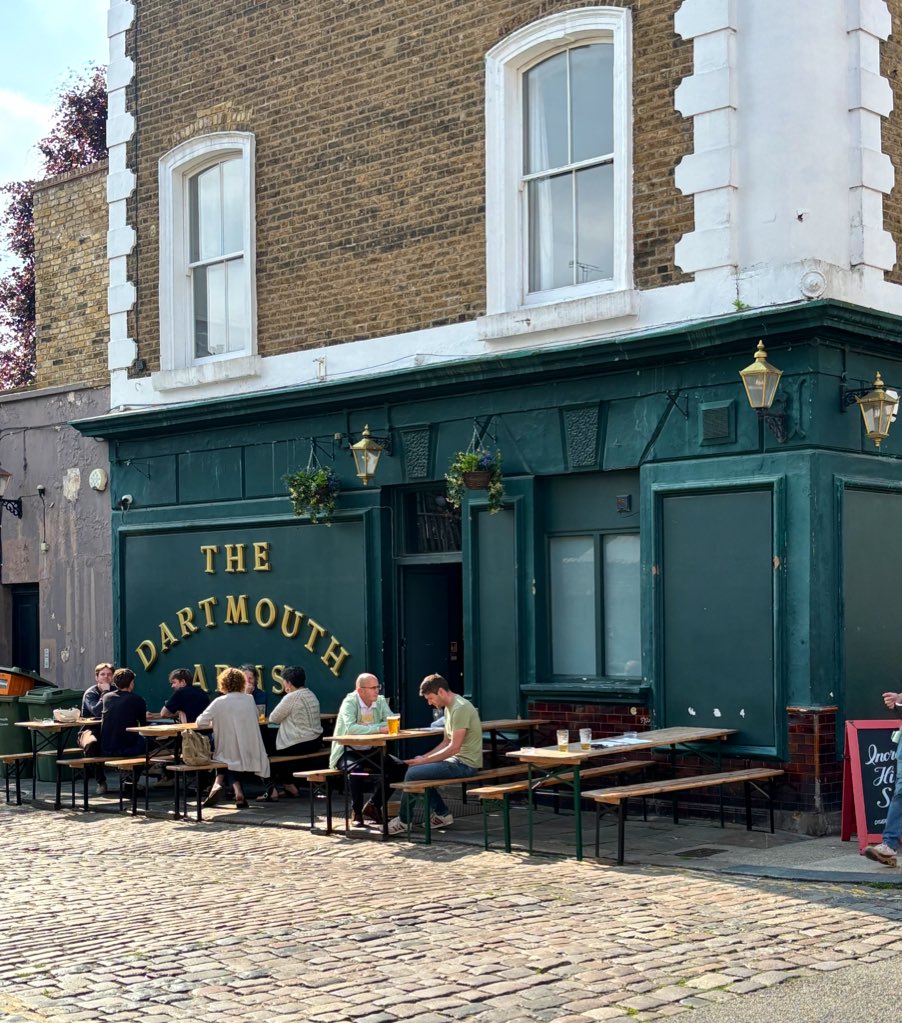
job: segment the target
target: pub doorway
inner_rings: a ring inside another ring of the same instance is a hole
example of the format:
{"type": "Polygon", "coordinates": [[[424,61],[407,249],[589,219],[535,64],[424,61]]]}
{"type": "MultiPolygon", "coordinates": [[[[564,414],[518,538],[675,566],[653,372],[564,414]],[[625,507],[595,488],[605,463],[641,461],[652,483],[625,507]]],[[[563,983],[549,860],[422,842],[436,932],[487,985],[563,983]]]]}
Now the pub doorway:
{"type": "Polygon", "coordinates": [[[444,675],[455,692],[463,692],[463,599],[460,512],[447,504],[443,487],[431,486],[406,491],[401,497],[401,507],[398,564],[400,629],[398,659],[400,674],[397,687],[403,724],[412,727],[428,725],[432,719],[431,709],[419,695],[419,684],[425,676],[435,673],[444,675]]]}

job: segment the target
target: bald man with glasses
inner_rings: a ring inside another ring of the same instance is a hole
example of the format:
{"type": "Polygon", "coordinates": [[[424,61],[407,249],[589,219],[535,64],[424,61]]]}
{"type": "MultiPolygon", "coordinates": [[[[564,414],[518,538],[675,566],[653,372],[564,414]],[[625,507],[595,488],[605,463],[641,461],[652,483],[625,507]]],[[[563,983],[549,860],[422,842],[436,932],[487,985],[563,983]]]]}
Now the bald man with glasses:
{"type": "MultiPolygon", "coordinates": [[[[345,697],[339,709],[334,728],[335,735],[376,734],[388,732],[387,717],[392,711],[385,697],[381,695],[379,681],[372,673],[362,673],[356,680],[355,689],[345,697]]],[[[365,781],[360,772],[371,771],[371,766],[361,754],[373,747],[349,748],[333,741],[330,757],[330,767],[344,770],[349,779],[354,825],[365,826],[365,819],[377,824],[382,824],[384,809],[381,802],[381,786],[377,782],[374,796],[364,804],[365,781]]],[[[385,759],[387,789],[403,778],[406,772],[406,764],[389,754],[385,759]]]]}

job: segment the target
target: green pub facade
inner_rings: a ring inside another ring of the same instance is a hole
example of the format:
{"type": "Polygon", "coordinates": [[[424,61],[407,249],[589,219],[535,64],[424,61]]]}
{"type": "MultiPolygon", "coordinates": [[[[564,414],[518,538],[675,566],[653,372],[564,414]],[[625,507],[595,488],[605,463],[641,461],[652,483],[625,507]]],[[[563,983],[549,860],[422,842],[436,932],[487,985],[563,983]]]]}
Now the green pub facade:
{"type": "Polygon", "coordinates": [[[151,703],[163,700],[172,668],[193,665],[196,682],[212,690],[218,666],[251,662],[273,701],[286,663],[303,664],[325,710],[333,710],[362,670],[376,673],[407,724],[429,717],[416,689],[424,674],[440,671],[490,719],[528,713],[599,732],[689,724],[737,729],[727,755],[735,762],[785,764],[780,807],[802,827],[823,830],[839,807],[842,721],[879,712],[880,692],[896,683],[902,430],[874,446],[856,404],[880,373],[891,390],[902,384],[902,310],[895,250],[902,214],[893,176],[896,2],[858,0],[834,13],[806,0],[778,13],[704,0],[601,4],[512,0],[446,5],[393,2],[350,12],[345,7],[113,0],[111,14],[109,233],[111,413],[75,424],[110,445],[116,659],[132,666],[151,703]],[[477,447],[501,454],[505,498],[495,514],[484,491],[468,490],[459,512],[448,503],[443,479],[456,453],[477,447]],[[284,476],[314,463],[334,470],[341,483],[336,510],[328,525],[293,515],[284,476]],[[772,408],[756,415],[740,381],[760,339],[782,376],[772,408]],[[383,450],[373,479],[362,485],[348,449],[368,428],[383,450]],[[812,41],[804,56],[790,45],[801,31],[812,41]]]}

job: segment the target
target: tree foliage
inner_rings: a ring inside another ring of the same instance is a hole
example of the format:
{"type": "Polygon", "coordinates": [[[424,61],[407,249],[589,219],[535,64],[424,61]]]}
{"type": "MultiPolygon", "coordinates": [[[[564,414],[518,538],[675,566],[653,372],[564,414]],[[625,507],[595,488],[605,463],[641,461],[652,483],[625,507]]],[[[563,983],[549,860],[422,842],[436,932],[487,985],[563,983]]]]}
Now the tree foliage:
{"type": "MultiPolygon", "coordinates": [[[[0,190],[7,198],[6,207],[0,218],[0,228],[4,232],[10,253],[15,257],[16,263],[0,280],[0,388],[22,387],[33,382],[35,375],[35,262],[33,224],[34,181],[9,183],[0,190]]],[[[92,164],[106,157],[105,141],[107,105],[105,68],[96,67],[68,82],[60,95],[50,134],[37,145],[43,158],[45,175],[50,176],[92,164]]]]}

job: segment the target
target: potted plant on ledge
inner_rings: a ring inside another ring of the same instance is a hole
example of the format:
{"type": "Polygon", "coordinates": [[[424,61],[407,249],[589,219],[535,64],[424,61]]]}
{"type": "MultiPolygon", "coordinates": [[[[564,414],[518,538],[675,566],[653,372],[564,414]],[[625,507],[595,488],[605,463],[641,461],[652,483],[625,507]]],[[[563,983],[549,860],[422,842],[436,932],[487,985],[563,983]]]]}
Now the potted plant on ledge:
{"type": "Polygon", "coordinates": [[[294,514],[299,517],[308,516],[312,522],[329,524],[335,509],[340,486],[338,478],[332,469],[316,465],[303,469],[299,469],[283,477],[292,503],[294,514]]]}
{"type": "Polygon", "coordinates": [[[503,499],[502,463],[500,450],[496,450],[494,455],[485,448],[477,448],[473,450],[459,451],[454,457],[445,476],[447,487],[447,500],[452,507],[460,508],[464,489],[483,490],[488,492],[488,511],[493,514],[501,510],[503,499]]]}

